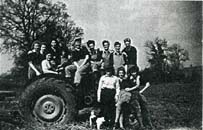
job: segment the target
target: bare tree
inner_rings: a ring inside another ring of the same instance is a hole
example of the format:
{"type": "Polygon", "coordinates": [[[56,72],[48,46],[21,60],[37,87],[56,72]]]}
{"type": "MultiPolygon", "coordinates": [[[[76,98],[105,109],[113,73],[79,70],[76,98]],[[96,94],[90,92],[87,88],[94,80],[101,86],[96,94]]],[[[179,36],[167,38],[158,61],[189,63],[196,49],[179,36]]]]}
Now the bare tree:
{"type": "Polygon", "coordinates": [[[154,41],[148,41],[145,43],[145,47],[146,47],[150,50],[147,52],[148,56],[148,61],[150,64],[151,68],[154,68],[156,70],[162,71],[165,69],[163,68],[165,61],[164,63],[164,59],[166,59],[166,57],[165,52],[164,52],[167,47],[167,41],[165,39],[161,39],[157,37],[154,41]]]}
{"type": "Polygon", "coordinates": [[[172,69],[174,70],[178,70],[182,67],[184,62],[188,60],[189,60],[189,55],[188,51],[182,48],[181,47],[179,44],[173,44],[167,48],[167,60],[169,60],[171,64],[172,69]]]}
{"type": "MultiPolygon", "coordinates": [[[[69,44],[73,41],[75,37],[80,37],[84,34],[82,28],[76,26],[72,19],[71,21],[70,15],[67,12],[66,4],[59,2],[54,4],[47,0],[2,0],[0,6],[0,38],[4,40],[0,48],[1,53],[4,50],[13,52],[16,59],[22,58],[17,54],[22,54],[30,49],[33,41],[37,40],[45,42],[50,43],[52,39],[55,39],[62,44],[69,44]],[[20,51],[22,53],[14,53],[20,51]]],[[[18,61],[20,60],[15,60],[18,61]]]]}

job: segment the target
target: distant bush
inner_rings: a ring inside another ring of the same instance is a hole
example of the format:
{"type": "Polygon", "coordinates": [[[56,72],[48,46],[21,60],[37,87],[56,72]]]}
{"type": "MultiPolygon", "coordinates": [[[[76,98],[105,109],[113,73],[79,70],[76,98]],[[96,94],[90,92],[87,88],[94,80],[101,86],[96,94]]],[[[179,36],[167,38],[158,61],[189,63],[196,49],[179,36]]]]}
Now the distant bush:
{"type": "Polygon", "coordinates": [[[141,76],[142,76],[141,80],[143,80],[140,82],[144,83],[148,82],[148,81],[155,84],[161,83],[176,82],[183,82],[187,83],[194,82],[202,82],[202,67],[200,66],[196,67],[193,67],[185,68],[178,70],[173,70],[169,72],[159,71],[157,71],[151,68],[147,68],[140,72],[141,76]]]}

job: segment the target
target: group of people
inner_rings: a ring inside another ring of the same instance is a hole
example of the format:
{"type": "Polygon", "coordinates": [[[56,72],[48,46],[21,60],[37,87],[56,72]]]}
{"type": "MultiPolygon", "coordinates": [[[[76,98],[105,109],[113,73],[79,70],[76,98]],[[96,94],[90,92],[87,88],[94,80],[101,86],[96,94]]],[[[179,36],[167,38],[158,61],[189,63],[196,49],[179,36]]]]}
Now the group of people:
{"type": "MultiPolygon", "coordinates": [[[[100,103],[101,107],[101,115],[104,116],[106,122],[110,124],[114,124],[114,129],[121,128],[119,129],[124,129],[124,123],[126,118],[132,123],[136,119],[141,129],[142,129],[146,126],[151,129],[153,128],[150,118],[146,98],[141,94],[140,89],[140,80],[139,69],[137,66],[133,66],[128,69],[127,75],[124,67],[119,67],[117,70],[117,75],[114,75],[114,68],[107,68],[106,70],[106,74],[102,76],[101,76],[97,92],[97,101],[100,103]]],[[[147,83],[146,83],[146,88],[151,84],[147,83]]]]}
{"type": "Polygon", "coordinates": [[[145,97],[139,93],[140,80],[140,76],[138,75],[137,56],[137,52],[136,48],[131,45],[131,39],[129,38],[124,39],[125,48],[121,52],[121,42],[114,42],[114,50],[110,50],[110,42],[107,40],[102,41],[103,51],[95,48],[95,44],[96,44],[94,40],[88,40],[85,47],[84,45],[83,47],[81,38],[79,38],[74,40],[72,47],[68,46],[68,43],[64,48],[60,47],[56,41],[52,39],[50,46],[47,46],[47,44],[40,43],[39,41],[35,41],[32,46],[32,50],[28,51],[28,78],[31,79],[43,73],[51,73],[56,74],[63,73],[66,79],[73,81],[74,85],[77,87],[80,83],[84,72],[90,71],[96,74],[100,70],[105,70],[106,73],[99,78],[99,82],[97,92],[97,100],[101,105],[101,112],[107,122],[114,122],[114,129],[119,127],[124,129],[124,123],[125,109],[122,109],[131,107],[135,114],[136,112],[137,119],[141,128],[144,127],[142,119],[147,118],[149,126],[151,126],[151,122],[149,118],[145,97]],[[117,112],[114,115],[113,112],[117,112]],[[143,116],[144,113],[147,116],[143,116]]]}
{"type": "Polygon", "coordinates": [[[72,48],[68,45],[64,47],[59,47],[58,43],[54,40],[51,41],[51,45],[47,47],[47,44],[42,44],[38,41],[35,41],[32,46],[32,50],[28,51],[28,62],[29,66],[28,77],[30,79],[34,77],[43,73],[52,73],[57,74],[61,70],[65,70],[65,74],[64,74],[67,79],[74,76],[74,84],[77,86],[80,82],[82,77],[82,73],[91,69],[92,72],[97,72],[101,69],[105,70],[106,68],[113,67],[116,74],[118,68],[126,65],[130,66],[132,65],[137,66],[137,51],[135,47],[131,46],[131,41],[128,37],[124,41],[126,47],[121,51],[121,42],[115,42],[114,45],[115,50],[110,50],[110,43],[108,40],[104,40],[102,43],[104,50],[102,51],[99,49],[95,49],[95,41],[91,40],[87,41],[87,45],[83,46],[81,42],[81,38],[79,38],[74,41],[72,48]]]}

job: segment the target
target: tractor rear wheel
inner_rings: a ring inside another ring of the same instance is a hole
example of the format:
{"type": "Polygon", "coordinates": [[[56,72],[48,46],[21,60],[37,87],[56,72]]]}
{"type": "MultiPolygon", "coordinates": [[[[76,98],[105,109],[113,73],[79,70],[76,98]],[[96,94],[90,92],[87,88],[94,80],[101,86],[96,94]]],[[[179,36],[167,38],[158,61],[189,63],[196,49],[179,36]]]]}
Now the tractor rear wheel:
{"type": "Polygon", "coordinates": [[[32,124],[42,124],[51,125],[58,124],[69,123],[74,120],[75,117],[77,113],[76,106],[75,97],[72,92],[70,88],[68,88],[66,83],[63,81],[55,78],[45,77],[35,81],[29,85],[28,85],[26,89],[22,95],[20,102],[21,110],[21,112],[24,117],[26,121],[32,124]]]}

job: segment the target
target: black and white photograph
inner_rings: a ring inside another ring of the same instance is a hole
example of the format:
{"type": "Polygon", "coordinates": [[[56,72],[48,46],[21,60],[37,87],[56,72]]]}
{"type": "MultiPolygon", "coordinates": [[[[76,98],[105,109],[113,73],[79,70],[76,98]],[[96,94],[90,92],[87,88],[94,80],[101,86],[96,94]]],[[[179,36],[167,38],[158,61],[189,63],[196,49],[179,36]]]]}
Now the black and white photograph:
{"type": "Polygon", "coordinates": [[[0,0],[0,130],[203,130],[202,111],[202,42],[203,44],[202,33],[202,1],[150,0],[0,0]]]}

